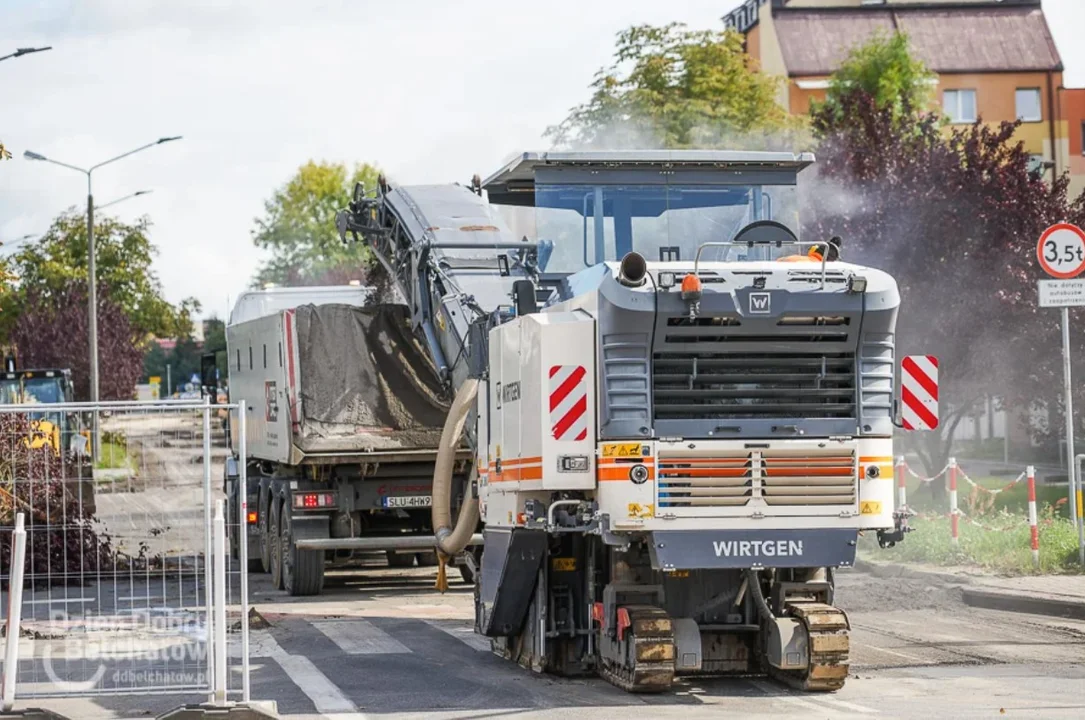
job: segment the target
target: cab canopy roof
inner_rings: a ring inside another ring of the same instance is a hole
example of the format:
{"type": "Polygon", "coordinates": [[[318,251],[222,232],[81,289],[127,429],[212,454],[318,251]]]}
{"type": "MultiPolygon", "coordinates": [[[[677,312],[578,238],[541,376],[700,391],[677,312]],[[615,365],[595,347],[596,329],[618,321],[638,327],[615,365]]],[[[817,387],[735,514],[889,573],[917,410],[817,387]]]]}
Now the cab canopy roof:
{"type": "Polygon", "coordinates": [[[548,184],[663,184],[668,183],[762,185],[794,185],[799,171],[815,162],[813,153],[700,150],[622,150],[618,151],[569,151],[525,152],[514,157],[482,183],[490,201],[497,204],[534,205],[535,183],[548,184]]]}

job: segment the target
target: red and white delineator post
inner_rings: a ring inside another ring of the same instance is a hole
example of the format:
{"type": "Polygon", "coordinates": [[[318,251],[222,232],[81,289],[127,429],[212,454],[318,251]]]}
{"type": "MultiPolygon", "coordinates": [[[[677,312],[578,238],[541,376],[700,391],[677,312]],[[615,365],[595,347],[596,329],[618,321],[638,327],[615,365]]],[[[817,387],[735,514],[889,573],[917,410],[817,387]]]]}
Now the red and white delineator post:
{"type": "Polygon", "coordinates": [[[1028,499],[1028,517],[1030,528],[1030,544],[1033,563],[1036,568],[1040,567],[1039,552],[1037,510],[1035,484],[1035,470],[1034,466],[1027,466],[1027,477],[1028,499]]]}
{"type": "Polygon", "coordinates": [[[959,521],[958,488],[957,484],[958,474],[958,468],[956,459],[951,457],[949,460],[949,471],[948,469],[950,508],[951,536],[952,544],[955,546],[959,545],[959,521]]]}

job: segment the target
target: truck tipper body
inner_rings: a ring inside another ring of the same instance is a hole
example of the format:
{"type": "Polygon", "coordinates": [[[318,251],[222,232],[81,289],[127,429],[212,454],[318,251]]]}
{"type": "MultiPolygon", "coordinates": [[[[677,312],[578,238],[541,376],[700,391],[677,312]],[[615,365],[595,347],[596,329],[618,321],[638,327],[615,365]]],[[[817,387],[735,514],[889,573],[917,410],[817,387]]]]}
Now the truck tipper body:
{"type": "MultiPolygon", "coordinates": [[[[413,334],[404,305],[366,305],[367,294],[360,288],[291,288],[267,290],[242,296],[227,328],[230,400],[245,403],[246,483],[250,567],[271,572],[274,584],[294,594],[319,593],[326,563],[348,561],[360,550],[385,550],[393,565],[436,561],[424,538],[431,539],[430,512],[433,466],[448,406],[445,391],[413,334]]],[[[230,420],[232,461],[227,463],[226,490],[233,502],[240,502],[240,424],[233,409],[230,420]]]]}

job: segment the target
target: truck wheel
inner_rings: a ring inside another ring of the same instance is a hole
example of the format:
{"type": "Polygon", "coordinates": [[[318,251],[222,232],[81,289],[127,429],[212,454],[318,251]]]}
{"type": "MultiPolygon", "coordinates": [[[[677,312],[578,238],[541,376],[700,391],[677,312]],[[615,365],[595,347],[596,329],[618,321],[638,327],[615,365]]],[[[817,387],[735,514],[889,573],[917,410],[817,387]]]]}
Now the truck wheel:
{"type": "Polygon", "coordinates": [[[415,554],[398,553],[391,551],[386,551],[387,561],[390,568],[403,568],[412,567],[414,564],[415,554]]]}
{"type": "Polygon", "coordinates": [[[432,567],[438,565],[438,559],[436,551],[430,551],[428,552],[423,552],[417,553],[418,565],[421,567],[432,567]]]}
{"type": "Polygon", "coordinates": [[[296,548],[292,531],[291,513],[289,508],[284,508],[281,518],[282,531],[280,544],[282,553],[281,565],[282,569],[283,588],[292,596],[307,596],[320,594],[324,580],[324,550],[301,550],[296,548]]]}
{"type": "Polygon", "coordinates": [[[269,527],[269,520],[270,504],[266,507],[262,507],[259,512],[258,525],[259,529],[260,557],[261,566],[264,573],[269,573],[271,569],[270,534],[269,527]]]}
{"type": "Polygon", "coordinates": [[[280,501],[274,497],[271,502],[271,508],[268,532],[271,580],[273,589],[283,589],[282,560],[280,529],[280,501]]]}

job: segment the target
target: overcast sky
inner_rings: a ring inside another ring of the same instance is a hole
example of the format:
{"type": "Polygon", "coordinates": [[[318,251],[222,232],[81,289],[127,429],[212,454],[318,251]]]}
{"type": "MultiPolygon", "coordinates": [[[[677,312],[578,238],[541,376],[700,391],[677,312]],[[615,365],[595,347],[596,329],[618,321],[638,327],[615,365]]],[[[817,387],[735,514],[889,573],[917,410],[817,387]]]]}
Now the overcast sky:
{"type": "MultiPolygon", "coordinates": [[[[250,230],[264,200],[306,159],[379,163],[398,183],[466,181],[476,172],[485,176],[516,151],[546,148],[540,134],[586,97],[594,72],[609,61],[615,33],[631,24],[682,21],[694,27],[715,27],[738,0],[572,0],[537,2],[418,0],[175,0],[2,0],[0,7],[0,56],[18,47],[52,45],[53,51],[0,62],[0,137],[16,157],[0,166],[0,242],[43,231],[58,211],[85,203],[85,179],[74,171],[21,158],[26,148],[83,168],[163,136],[184,135],[184,140],[152,149],[95,172],[94,193],[99,204],[145,188],[155,192],[117,205],[115,214],[128,220],[145,213],[154,221],[152,236],[160,251],[155,266],[171,302],[196,295],[207,314],[228,315],[228,304],[246,287],[262,255],[252,246],[250,230]]],[[[1064,61],[1067,86],[1085,86],[1085,1],[1044,0],[1045,11],[1064,61]]]]}

